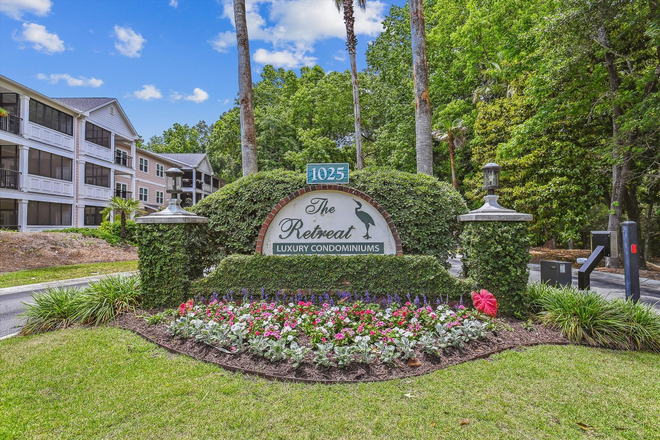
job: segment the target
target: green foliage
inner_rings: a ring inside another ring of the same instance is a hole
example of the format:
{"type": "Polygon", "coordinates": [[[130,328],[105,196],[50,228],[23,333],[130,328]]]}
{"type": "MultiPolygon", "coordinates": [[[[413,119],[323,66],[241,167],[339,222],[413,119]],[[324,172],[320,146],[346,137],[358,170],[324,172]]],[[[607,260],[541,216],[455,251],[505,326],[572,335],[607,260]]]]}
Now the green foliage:
{"type": "Polygon", "coordinates": [[[579,291],[572,287],[554,288],[538,282],[529,286],[529,296],[533,298],[533,307],[541,321],[546,325],[559,330],[572,342],[617,349],[636,350],[645,350],[660,353],[660,315],[651,305],[618,299],[608,300],[595,291],[579,291]]]}
{"type": "MultiPolygon", "coordinates": [[[[114,237],[119,241],[121,238],[121,223],[118,221],[112,222],[104,221],[97,230],[103,232],[110,234],[114,237]]],[[[126,220],[126,241],[132,244],[136,244],[137,223],[133,220],[126,220]]]]}
{"type": "Polygon", "coordinates": [[[122,240],[119,234],[115,234],[114,231],[107,230],[110,228],[97,228],[81,227],[79,228],[69,228],[63,229],[49,230],[43,231],[46,232],[77,233],[82,235],[84,237],[89,237],[98,238],[104,240],[110,244],[110,245],[115,246],[122,240]]]}
{"type": "Polygon", "coordinates": [[[82,292],[81,288],[73,287],[57,287],[45,289],[47,291],[31,294],[33,303],[25,303],[26,311],[20,316],[27,319],[20,333],[26,335],[65,328],[76,322],[76,312],[77,314],[76,300],[82,292]]]}
{"type": "Polygon", "coordinates": [[[195,282],[194,293],[207,295],[217,291],[221,295],[230,291],[239,292],[244,288],[253,293],[260,293],[262,288],[268,293],[280,291],[294,292],[300,289],[317,293],[344,291],[363,293],[368,292],[373,295],[399,294],[403,299],[408,295],[425,295],[429,298],[447,297],[457,300],[461,294],[467,294],[470,289],[448,273],[435,258],[428,256],[385,256],[371,255],[349,256],[328,256],[306,255],[283,257],[256,255],[232,255],[222,260],[218,267],[207,278],[195,282]]]}
{"type": "Polygon", "coordinates": [[[83,323],[95,325],[103,324],[113,320],[116,316],[125,311],[134,311],[136,306],[139,305],[141,293],[140,286],[140,279],[136,276],[109,276],[91,284],[76,297],[75,304],[76,310],[75,319],[83,323]]]}
{"type": "MultiPolygon", "coordinates": [[[[424,175],[404,173],[391,170],[377,170],[365,169],[351,174],[349,186],[365,193],[378,202],[390,215],[396,226],[402,241],[404,254],[421,255],[431,255],[443,262],[457,249],[459,228],[456,216],[466,212],[466,206],[459,194],[449,185],[424,175]]],[[[287,195],[305,186],[305,175],[284,171],[273,171],[250,175],[228,185],[201,201],[193,208],[196,213],[210,219],[209,229],[222,254],[250,254],[254,252],[259,230],[274,206],[287,195]]]]}
{"type": "Polygon", "coordinates": [[[461,236],[463,255],[464,272],[479,288],[489,290],[498,300],[498,312],[505,315],[523,318],[527,315],[530,299],[526,293],[526,288],[529,276],[528,263],[530,259],[529,250],[529,242],[527,232],[528,227],[526,222],[497,222],[484,221],[480,222],[466,222],[461,236]]]}
{"type": "Polygon", "coordinates": [[[210,266],[215,251],[211,252],[207,238],[206,225],[188,224],[171,225],[163,224],[145,224],[139,226],[137,232],[138,251],[139,259],[138,268],[140,272],[143,307],[148,308],[177,306],[186,299],[190,283],[193,279],[201,277],[205,268],[210,266]]]}

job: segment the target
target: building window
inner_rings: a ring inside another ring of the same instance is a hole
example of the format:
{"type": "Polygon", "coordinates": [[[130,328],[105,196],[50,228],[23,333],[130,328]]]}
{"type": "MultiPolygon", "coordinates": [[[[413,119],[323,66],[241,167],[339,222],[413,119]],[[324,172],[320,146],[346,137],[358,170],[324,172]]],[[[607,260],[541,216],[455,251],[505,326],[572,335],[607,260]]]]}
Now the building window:
{"type": "Polygon", "coordinates": [[[111,148],[111,135],[110,131],[106,130],[91,123],[86,122],[85,127],[85,140],[106,148],[111,148]]]}
{"type": "Polygon", "coordinates": [[[139,161],[139,170],[146,173],[148,172],[148,163],[149,163],[148,159],[142,158],[140,158],[139,161]]]}
{"type": "Polygon", "coordinates": [[[84,225],[89,226],[97,226],[102,224],[103,218],[102,211],[106,208],[95,206],[85,206],[84,211],[84,225]]]}
{"type": "Polygon", "coordinates": [[[86,161],[85,166],[85,184],[107,187],[110,188],[110,169],[105,167],[100,166],[86,161]]]}
{"type": "Polygon", "coordinates": [[[139,188],[139,200],[144,202],[148,202],[148,189],[146,188],[141,188],[143,187],[139,188]]]}
{"type": "Polygon", "coordinates": [[[28,216],[27,221],[29,225],[63,225],[70,226],[72,223],[72,205],[45,202],[29,201],[28,204],[28,216]]]}
{"type": "Polygon", "coordinates": [[[156,203],[160,205],[164,203],[164,193],[161,191],[156,191],[156,203]]]}
{"type": "Polygon", "coordinates": [[[203,179],[205,184],[210,185],[211,185],[211,181],[212,177],[210,175],[206,174],[205,173],[203,179]]]}
{"type": "Polygon", "coordinates": [[[73,121],[73,117],[35,100],[31,99],[30,101],[29,116],[29,121],[55,130],[72,136],[73,121]]]}
{"type": "Polygon", "coordinates": [[[0,93],[0,106],[4,109],[10,114],[14,115],[19,116],[20,112],[19,111],[19,95],[14,93],[0,93]]]}
{"type": "Polygon", "coordinates": [[[212,181],[212,185],[214,189],[218,189],[219,187],[219,179],[215,178],[213,178],[212,181]]]}
{"type": "Polygon", "coordinates": [[[157,177],[163,177],[164,175],[164,166],[160,164],[156,164],[156,173],[157,177]]]}
{"type": "Polygon", "coordinates": [[[18,201],[15,199],[10,199],[0,198],[0,228],[3,228],[15,230],[18,229],[18,201]]]}
{"type": "Polygon", "coordinates": [[[61,180],[72,181],[72,159],[32,148],[28,152],[28,173],[31,174],[61,180]]]}

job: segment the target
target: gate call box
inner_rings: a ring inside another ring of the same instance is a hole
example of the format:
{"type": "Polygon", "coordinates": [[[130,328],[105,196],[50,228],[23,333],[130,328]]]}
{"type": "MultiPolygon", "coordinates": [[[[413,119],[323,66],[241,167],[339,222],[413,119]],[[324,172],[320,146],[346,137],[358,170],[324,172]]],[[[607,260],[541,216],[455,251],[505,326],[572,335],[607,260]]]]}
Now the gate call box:
{"type": "Polygon", "coordinates": [[[591,231],[591,250],[594,251],[597,246],[604,246],[604,256],[607,257],[618,258],[618,251],[617,234],[610,231],[591,231]]]}

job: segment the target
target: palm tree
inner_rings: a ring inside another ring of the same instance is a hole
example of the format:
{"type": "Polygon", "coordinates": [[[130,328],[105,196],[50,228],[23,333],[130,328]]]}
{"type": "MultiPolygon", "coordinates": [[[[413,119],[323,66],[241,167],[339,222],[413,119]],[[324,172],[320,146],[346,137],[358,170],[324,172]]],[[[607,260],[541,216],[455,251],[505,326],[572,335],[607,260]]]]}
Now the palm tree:
{"type": "Polygon", "coordinates": [[[140,202],[134,199],[124,199],[120,197],[114,197],[110,199],[110,204],[101,213],[105,218],[107,220],[112,212],[113,213],[120,216],[121,226],[121,239],[122,243],[126,243],[126,226],[127,218],[137,213],[145,213],[140,207],[140,202]]]}
{"type": "MultiPolygon", "coordinates": [[[[362,139],[358,81],[356,61],[356,54],[357,38],[354,32],[354,15],[353,0],[334,0],[338,11],[344,10],[344,21],[346,26],[347,38],[346,46],[349,54],[352,77],[353,96],[355,123],[355,137],[357,157],[357,169],[363,169],[363,162],[362,139]]],[[[356,0],[358,7],[364,11],[366,8],[366,0],[356,0]]]]}
{"type": "Polygon", "coordinates": [[[443,121],[443,130],[436,130],[431,134],[439,141],[447,143],[449,148],[452,179],[453,187],[458,190],[455,165],[455,153],[456,149],[461,147],[465,143],[466,139],[467,127],[464,126],[463,120],[457,119],[451,122],[447,121],[443,121]]]}
{"type": "Polygon", "coordinates": [[[426,55],[425,32],[425,26],[422,0],[410,0],[411,29],[415,102],[415,121],[417,172],[433,176],[433,149],[431,133],[431,109],[429,97],[428,76],[428,69],[426,55]]]}
{"type": "Polygon", "coordinates": [[[256,138],[253,103],[251,70],[248,33],[245,8],[245,0],[234,0],[234,12],[238,53],[240,116],[241,134],[242,164],[243,176],[258,172],[256,138]]]}

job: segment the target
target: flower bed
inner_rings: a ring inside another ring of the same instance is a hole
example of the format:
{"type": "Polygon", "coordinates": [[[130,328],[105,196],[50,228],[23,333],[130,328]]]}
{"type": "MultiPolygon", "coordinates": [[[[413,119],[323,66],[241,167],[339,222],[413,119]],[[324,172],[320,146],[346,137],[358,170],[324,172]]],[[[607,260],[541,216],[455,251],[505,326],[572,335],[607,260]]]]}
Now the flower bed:
{"type": "Polygon", "coordinates": [[[418,299],[400,305],[391,298],[384,300],[383,305],[371,302],[357,301],[350,303],[347,294],[336,304],[319,298],[320,305],[304,300],[285,303],[268,300],[235,302],[224,299],[212,298],[208,304],[190,301],[181,305],[178,318],[171,322],[166,330],[170,335],[203,343],[227,354],[251,353],[273,361],[290,360],[296,368],[306,357],[318,366],[344,368],[353,363],[370,363],[376,360],[388,364],[398,359],[414,361],[415,352],[420,350],[430,355],[441,356],[444,350],[453,347],[461,348],[471,341],[483,338],[494,324],[490,318],[459,305],[453,307],[443,304],[433,306],[418,299]]]}

